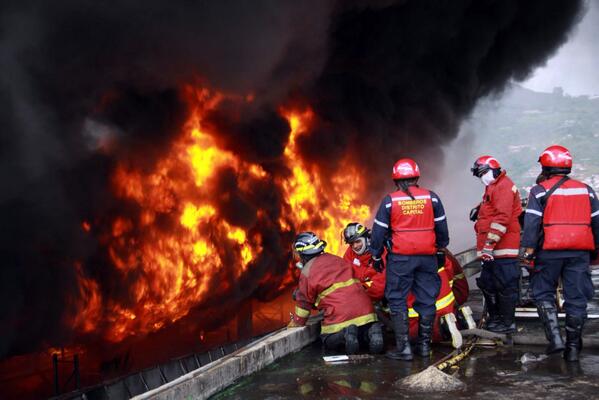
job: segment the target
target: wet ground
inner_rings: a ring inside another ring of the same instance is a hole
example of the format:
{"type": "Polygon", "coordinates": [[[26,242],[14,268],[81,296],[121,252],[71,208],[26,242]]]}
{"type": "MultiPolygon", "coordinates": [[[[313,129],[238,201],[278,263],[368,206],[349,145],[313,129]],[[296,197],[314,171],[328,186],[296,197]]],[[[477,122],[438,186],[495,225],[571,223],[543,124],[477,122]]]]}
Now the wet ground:
{"type": "MultiPolygon", "coordinates": [[[[497,400],[504,399],[599,399],[599,317],[599,293],[599,269],[592,272],[596,295],[588,308],[590,318],[585,325],[584,339],[594,346],[583,349],[581,360],[577,363],[566,363],[558,354],[545,358],[544,352],[546,341],[538,317],[521,318],[517,320],[519,342],[538,343],[538,346],[522,345],[502,346],[489,348],[477,347],[455,369],[446,371],[466,384],[463,390],[451,392],[410,392],[394,384],[397,380],[424,370],[427,366],[422,359],[416,358],[411,362],[402,362],[387,359],[381,355],[354,363],[331,365],[324,362],[322,358],[325,354],[319,341],[297,353],[284,357],[263,370],[239,380],[225,390],[212,397],[211,400],[238,399],[381,399],[397,398],[434,400],[469,399],[497,400]],[[523,358],[530,360],[536,358],[541,360],[522,362],[523,358]]],[[[468,303],[478,321],[482,312],[482,297],[474,281],[480,269],[477,262],[465,267],[471,289],[468,303]]],[[[435,344],[432,362],[441,358],[453,350],[449,347],[435,344]]],[[[525,305],[527,296],[523,289],[521,311],[535,311],[534,305],[525,305]]],[[[394,340],[389,332],[386,337],[387,344],[394,340]]],[[[559,318],[564,336],[563,318],[559,318]]],[[[523,287],[528,286],[524,280],[523,287]]]]}
{"type": "MultiPolygon", "coordinates": [[[[540,346],[523,346],[488,348],[476,348],[467,359],[460,363],[459,367],[449,372],[466,384],[465,389],[460,391],[433,393],[409,392],[394,385],[398,379],[423,370],[426,366],[421,359],[416,358],[412,363],[389,360],[379,355],[372,359],[354,363],[330,365],[323,362],[321,345],[317,342],[301,351],[279,360],[262,371],[240,380],[226,390],[212,397],[213,400],[232,399],[287,399],[291,398],[348,399],[376,399],[395,398],[418,399],[486,399],[599,399],[599,349],[585,350],[579,363],[567,363],[558,356],[553,356],[537,361],[521,363],[522,357],[541,356],[544,348],[540,346]]],[[[436,346],[435,356],[439,358],[452,349],[436,346]]]]}

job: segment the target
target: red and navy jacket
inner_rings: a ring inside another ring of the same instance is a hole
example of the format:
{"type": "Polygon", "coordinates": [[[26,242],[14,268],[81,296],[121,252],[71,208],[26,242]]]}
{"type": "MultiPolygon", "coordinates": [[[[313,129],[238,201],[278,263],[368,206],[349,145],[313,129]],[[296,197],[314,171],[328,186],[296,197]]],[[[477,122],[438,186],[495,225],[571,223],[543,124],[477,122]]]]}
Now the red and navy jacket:
{"type": "MultiPolygon", "coordinates": [[[[385,272],[377,272],[371,265],[371,253],[367,251],[361,255],[356,254],[353,250],[351,246],[348,246],[343,258],[352,264],[354,277],[360,281],[366,292],[372,301],[380,301],[384,296],[386,280],[385,272]]],[[[383,263],[385,262],[385,258],[383,256],[383,263]]]]}
{"type": "Polygon", "coordinates": [[[437,248],[446,247],[449,243],[449,236],[445,212],[441,200],[434,192],[415,186],[411,186],[410,191],[413,196],[413,199],[406,193],[399,190],[386,196],[381,203],[375,217],[372,232],[370,250],[374,258],[381,257],[386,242],[391,241],[391,253],[406,255],[434,255],[437,248]]]}
{"type": "Polygon", "coordinates": [[[599,201],[595,192],[590,186],[574,179],[568,179],[545,200],[546,193],[564,176],[554,176],[540,184],[532,187],[529,195],[527,208],[525,213],[523,233],[521,243],[521,247],[532,248],[542,252],[547,256],[560,257],[567,257],[582,251],[587,251],[599,248],[599,201]]]}
{"type": "Polygon", "coordinates": [[[486,241],[496,242],[493,252],[495,258],[514,258],[518,257],[521,229],[518,217],[522,212],[520,196],[516,187],[511,179],[502,171],[495,181],[486,186],[482,203],[481,201],[477,220],[474,226],[477,238],[477,251],[479,257],[486,241]]]}
{"type": "Polygon", "coordinates": [[[309,260],[302,269],[296,294],[296,305],[293,320],[300,325],[304,325],[313,307],[323,312],[324,319],[321,325],[321,334],[327,334],[335,333],[350,325],[361,326],[371,322],[377,321],[372,302],[362,287],[360,281],[353,276],[352,266],[345,260],[340,257],[328,253],[324,253],[309,260]]]}

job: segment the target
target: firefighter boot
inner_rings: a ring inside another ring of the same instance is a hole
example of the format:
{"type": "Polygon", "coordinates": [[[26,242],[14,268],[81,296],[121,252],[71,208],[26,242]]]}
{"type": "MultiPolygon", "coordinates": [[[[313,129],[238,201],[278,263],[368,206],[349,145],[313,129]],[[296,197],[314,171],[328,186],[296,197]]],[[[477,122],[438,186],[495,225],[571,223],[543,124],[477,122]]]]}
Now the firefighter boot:
{"type": "Polygon", "coordinates": [[[449,313],[441,316],[441,321],[443,325],[451,338],[453,348],[461,348],[463,343],[463,339],[461,334],[457,326],[457,319],[453,313],[449,313]]]}
{"type": "Polygon", "coordinates": [[[435,314],[425,316],[419,316],[419,325],[417,346],[416,350],[416,354],[424,358],[429,358],[431,354],[431,345],[432,337],[433,325],[435,318],[435,314]]]}
{"type": "Polygon", "coordinates": [[[493,329],[488,329],[492,331],[492,332],[506,334],[514,333],[516,331],[515,318],[515,310],[517,298],[516,293],[504,292],[498,294],[497,298],[498,302],[498,310],[501,318],[500,323],[493,329]]]}
{"type": "Polygon", "coordinates": [[[579,355],[582,348],[582,332],[585,320],[583,317],[579,317],[568,315],[566,315],[566,342],[564,354],[564,359],[569,362],[575,362],[579,360],[579,355]]]}
{"type": "Polygon", "coordinates": [[[359,352],[359,341],[358,337],[359,331],[357,325],[351,325],[345,328],[344,327],[345,350],[348,355],[355,354],[359,352]]]}
{"type": "Polygon", "coordinates": [[[501,319],[499,314],[498,305],[498,295],[496,294],[481,288],[485,302],[485,306],[488,315],[488,319],[485,324],[485,329],[492,331],[498,328],[501,323],[501,319]]]}
{"type": "Polygon", "coordinates": [[[378,354],[382,352],[384,348],[383,335],[382,327],[382,323],[376,322],[370,325],[368,332],[369,346],[369,352],[372,354],[378,354]]]}
{"type": "Polygon", "coordinates": [[[543,323],[546,337],[549,342],[549,344],[546,350],[546,354],[554,354],[563,351],[565,347],[561,336],[556,307],[555,303],[550,301],[539,301],[537,304],[538,313],[543,323]]]}
{"type": "Polygon", "coordinates": [[[474,320],[472,311],[469,306],[463,306],[458,309],[458,313],[457,318],[459,325],[462,329],[476,329],[476,323],[474,320]]]}
{"type": "Polygon", "coordinates": [[[413,359],[413,358],[409,341],[408,330],[408,317],[407,312],[391,315],[393,327],[395,333],[396,349],[386,352],[386,357],[397,360],[409,361],[413,359]]]}

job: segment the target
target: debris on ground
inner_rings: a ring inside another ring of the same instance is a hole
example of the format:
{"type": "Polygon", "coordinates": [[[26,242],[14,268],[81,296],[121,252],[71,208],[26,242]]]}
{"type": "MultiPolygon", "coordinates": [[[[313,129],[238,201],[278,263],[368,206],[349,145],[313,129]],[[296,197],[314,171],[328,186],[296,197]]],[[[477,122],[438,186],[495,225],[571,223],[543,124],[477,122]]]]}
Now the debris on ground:
{"type": "Polygon", "coordinates": [[[521,358],[517,360],[523,364],[535,362],[539,362],[547,358],[548,356],[544,354],[541,354],[537,356],[530,352],[526,352],[528,353],[523,354],[521,358]]]}
{"type": "Polygon", "coordinates": [[[441,371],[435,366],[430,366],[420,373],[408,376],[397,381],[394,385],[413,391],[433,392],[440,391],[448,391],[461,390],[465,388],[465,384],[458,379],[441,371]]]}

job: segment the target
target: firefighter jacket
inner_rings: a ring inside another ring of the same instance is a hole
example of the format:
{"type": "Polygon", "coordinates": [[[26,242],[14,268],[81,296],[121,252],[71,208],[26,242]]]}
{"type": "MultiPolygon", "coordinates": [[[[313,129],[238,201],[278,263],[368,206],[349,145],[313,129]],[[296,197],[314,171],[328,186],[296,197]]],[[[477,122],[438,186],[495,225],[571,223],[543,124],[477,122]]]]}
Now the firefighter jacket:
{"type": "Polygon", "coordinates": [[[486,187],[480,207],[477,220],[475,224],[475,229],[477,237],[477,251],[479,257],[486,242],[494,243],[493,255],[497,258],[515,258],[518,256],[520,237],[520,226],[518,218],[522,211],[520,197],[517,188],[509,177],[502,171],[495,181],[486,187]]]}
{"type": "MultiPolygon", "coordinates": [[[[361,255],[356,254],[350,246],[348,246],[343,258],[352,264],[354,277],[359,280],[366,291],[367,294],[374,302],[382,300],[385,290],[386,276],[385,271],[378,273],[371,265],[371,254],[367,251],[361,255]]],[[[383,255],[383,263],[385,259],[383,255]]]]}
{"type": "Polygon", "coordinates": [[[300,325],[304,325],[313,307],[323,312],[324,318],[321,327],[321,334],[329,334],[338,332],[350,325],[360,326],[377,321],[372,302],[363,289],[359,280],[353,277],[353,271],[351,265],[345,260],[337,256],[328,253],[324,253],[307,262],[300,275],[298,291],[296,295],[296,305],[293,320],[300,325]]]}
{"type": "Polygon", "coordinates": [[[574,179],[568,179],[546,199],[547,192],[564,176],[554,176],[534,187],[530,191],[524,222],[524,230],[522,240],[522,247],[533,248],[538,250],[565,251],[588,251],[599,247],[599,202],[593,189],[587,185],[574,179]]]}
{"type": "Polygon", "coordinates": [[[399,190],[386,196],[379,207],[374,222],[371,241],[371,252],[374,258],[379,258],[382,254],[385,242],[391,239],[391,253],[405,255],[434,255],[437,248],[447,247],[449,239],[446,217],[440,198],[433,192],[416,186],[411,186],[410,191],[413,198],[406,193],[399,190]]]}

